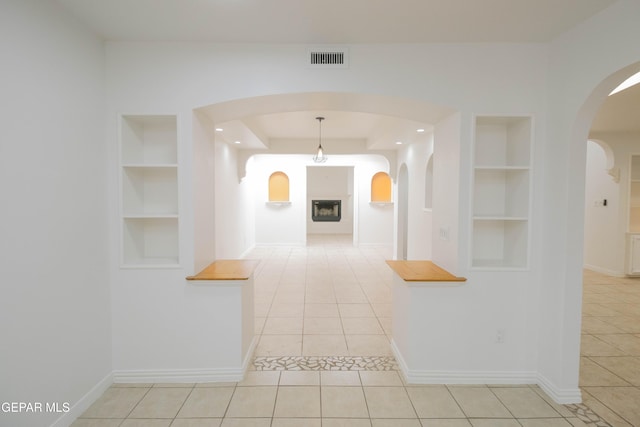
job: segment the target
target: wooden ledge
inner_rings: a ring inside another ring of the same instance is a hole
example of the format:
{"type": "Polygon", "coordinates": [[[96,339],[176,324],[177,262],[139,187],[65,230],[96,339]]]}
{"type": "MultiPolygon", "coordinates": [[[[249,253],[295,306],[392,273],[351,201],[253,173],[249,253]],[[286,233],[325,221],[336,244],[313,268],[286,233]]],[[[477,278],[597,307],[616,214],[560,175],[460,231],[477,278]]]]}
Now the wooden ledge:
{"type": "Polygon", "coordinates": [[[417,281],[428,282],[462,282],[467,280],[466,278],[455,276],[428,260],[412,261],[397,261],[387,260],[386,262],[400,277],[406,281],[417,282],[417,281]]]}
{"type": "Polygon", "coordinates": [[[186,280],[248,280],[257,265],[260,262],[256,260],[217,260],[209,265],[196,275],[187,277],[186,280]]]}

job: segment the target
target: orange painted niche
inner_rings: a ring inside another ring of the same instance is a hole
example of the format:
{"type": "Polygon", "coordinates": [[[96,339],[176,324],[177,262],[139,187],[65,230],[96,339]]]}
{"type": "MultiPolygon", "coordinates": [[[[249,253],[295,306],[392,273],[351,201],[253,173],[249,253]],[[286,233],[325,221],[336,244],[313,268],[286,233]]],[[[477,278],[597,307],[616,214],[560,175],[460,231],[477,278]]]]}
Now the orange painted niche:
{"type": "Polygon", "coordinates": [[[372,177],[371,184],[371,202],[391,202],[391,188],[392,188],[390,176],[385,172],[378,172],[372,177]]]}
{"type": "Polygon", "coordinates": [[[284,172],[278,171],[271,174],[269,178],[269,201],[280,202],[289,201],[289,178],[284,172]]]}

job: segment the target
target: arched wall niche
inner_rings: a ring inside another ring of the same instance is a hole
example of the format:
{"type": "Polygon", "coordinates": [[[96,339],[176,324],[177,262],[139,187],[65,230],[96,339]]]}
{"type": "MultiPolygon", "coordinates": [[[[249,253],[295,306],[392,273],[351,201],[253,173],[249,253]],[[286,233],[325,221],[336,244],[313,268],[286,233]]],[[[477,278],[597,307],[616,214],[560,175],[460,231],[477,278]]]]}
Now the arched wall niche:
{"type": "Polygon", "coordinates": [[[392,184],[391,177],[385,172],[378,172],[374,174],[371,180],[371,202],[383,202],[387,203],[392,201],[392,184]]]}
{"type": "Polygon", "coordinates": [[[280,171],[276,171],[270,175],[268,185],[268,198],[270,202],[284,202],[289,201],[289,178],[286,173],[280,171]]]}

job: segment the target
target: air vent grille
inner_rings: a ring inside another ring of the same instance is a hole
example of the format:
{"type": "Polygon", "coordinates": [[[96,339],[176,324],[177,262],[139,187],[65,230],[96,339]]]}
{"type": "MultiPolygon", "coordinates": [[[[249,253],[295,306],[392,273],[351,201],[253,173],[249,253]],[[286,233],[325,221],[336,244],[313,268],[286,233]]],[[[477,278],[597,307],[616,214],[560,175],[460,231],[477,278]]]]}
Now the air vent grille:
{"type": "Polygon", "coordinates": [[[344,52],[311,52],[311,65],[317,65],[321,64],[328,65],[344,65],[344,52]]]}
{"type": "Polygon", "coordinates": [[[342,49],[329,48],[327,49],[308,49],[308,65],[312,67],[329,68],[346,68],[348,65],[348,51],[342,48],[342,49]]]}

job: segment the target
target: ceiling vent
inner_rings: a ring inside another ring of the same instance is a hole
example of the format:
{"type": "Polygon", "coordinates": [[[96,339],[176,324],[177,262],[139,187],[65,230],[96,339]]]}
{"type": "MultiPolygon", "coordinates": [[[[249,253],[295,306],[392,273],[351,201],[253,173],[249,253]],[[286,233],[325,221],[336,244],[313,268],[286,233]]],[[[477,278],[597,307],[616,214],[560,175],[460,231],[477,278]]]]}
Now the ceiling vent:
{"type": "Polygon", "coordinates": [[[339,48],[333,48],[329,47],[327,48],[315,48],[307,50],[308,65],[312,68],[348,68],[348,50],[343,47],[339,48]]]}

